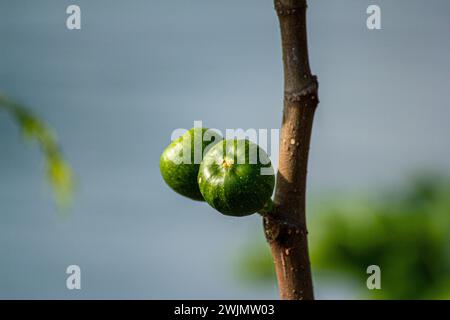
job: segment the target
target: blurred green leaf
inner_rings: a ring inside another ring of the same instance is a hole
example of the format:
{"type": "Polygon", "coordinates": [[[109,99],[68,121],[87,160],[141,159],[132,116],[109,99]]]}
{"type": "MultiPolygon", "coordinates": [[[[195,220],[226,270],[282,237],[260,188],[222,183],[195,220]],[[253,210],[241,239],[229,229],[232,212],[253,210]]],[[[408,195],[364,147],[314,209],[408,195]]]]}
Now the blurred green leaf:
{"type": "MultiPolygon", "coordinates": [[[[312,207],[316,210],[310,214],[310,245],[312,268],[318,278],[322,274],[336,274],[340,277],[350,278],[356,284],[355,291],[360,297],[382,299],[450,299],[450,180],[428,174],[416,177],[405,187],[380,194],[370,199],[352,198],[322,199],[312,207]],[[367,275],[366,268],[374,264],[380,266],[382,290],[368,290],[366,286],[367,275]]],[[[248,278],[264,283],[275,281],[271,272],[273,268],[269,251],[265,250],[258,258],[251,255],[247,258],[248,253],[242,253],[243,259],[241,269],[242,275],[249,275],[249,264],[254,276],[248,278]]],[[[246,248],[252,252],[261,252],[262,249],[246,248]]],[[[266,247],[260,243],[259,248],[266,247]]]]}
{"type": "Polygon", "coordinates": [[[37,142],[45,158],[46,173],[46,177],[54,193],[57,204],[60,209],[65,210],[71,206],[74,190],[74,176],[71,168],[64,158],[58,143],[56,135],[52,129],[29,110],[25,107],[15,102],[4,95],[0,94],[0,108],[8,112],[19,126],[24,136],[29,140],[37,142]]]}

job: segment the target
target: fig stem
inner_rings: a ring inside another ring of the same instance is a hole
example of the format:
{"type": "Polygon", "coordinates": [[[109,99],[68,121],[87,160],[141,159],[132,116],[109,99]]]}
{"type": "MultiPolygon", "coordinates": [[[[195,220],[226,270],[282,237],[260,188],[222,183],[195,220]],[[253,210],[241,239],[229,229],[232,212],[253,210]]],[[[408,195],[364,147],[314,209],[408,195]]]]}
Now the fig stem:
{"type": "Polygon", "coordinates": [[[258,215],[259,214],[263,217],[267,216],[272,215],[275,213],[274,208],[274,203],[272,199],[269,199],[265,206],[260,210],[258,211],[258,215]]]}

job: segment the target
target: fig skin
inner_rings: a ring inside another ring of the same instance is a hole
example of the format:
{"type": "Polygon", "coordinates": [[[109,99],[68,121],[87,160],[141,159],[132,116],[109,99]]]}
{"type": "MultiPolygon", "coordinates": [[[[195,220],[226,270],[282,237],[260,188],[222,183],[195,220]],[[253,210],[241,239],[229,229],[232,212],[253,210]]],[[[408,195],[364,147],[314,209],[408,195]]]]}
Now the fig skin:
{"type": "Polygon", "coordinates": [[[257,145],[247,140],[242,140],[233,139],[229,140],[223,140],[214,145],[206,154],[200,166],[198,177],[198,183],[202,194],[207,203],[220,212],[225,215],[234,216],[246,216],[260,211],[270,202],[275,183],[275,177],[273,168],[266,152],[257,145]],[[256,148],[258,157],[253,163],[249,160],[249,156],[251,148],[256,148]],[[245,161],[239,161],[239,159],[245,159],[245,161]]]}
{"type": "Polygon", "coordinates": [[[160,158],[160,171],[164,180],[169,187],[177,193],[194,200],[201,201],[205,201],[199,189],[197,181],[201,158],[207,148],[218,142],[222,138],[218,134],[206,128],[195,127],[191,129],[174,141],[164,150],[160,158]],[[183,151],[185,149],[190,152],[190,158],[186,161],[183,151]],[[195,150],[201,146],[200,157],[195,158],[195,150]],[[211,140],[207,141],[210,136],[211,140]]]}

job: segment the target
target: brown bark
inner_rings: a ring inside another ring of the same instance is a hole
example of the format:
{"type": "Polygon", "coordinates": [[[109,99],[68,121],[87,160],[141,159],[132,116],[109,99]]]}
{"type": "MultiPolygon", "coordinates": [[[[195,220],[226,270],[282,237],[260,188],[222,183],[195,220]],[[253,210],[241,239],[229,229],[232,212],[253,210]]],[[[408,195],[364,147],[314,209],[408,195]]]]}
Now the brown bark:
{"type": "Polygon", "coordinates": [[[311,74],[308,57],[306,19],[306,0],[275,0],[275,7],[279,20],[281,32],[284,72],[284,106],[280,142],[279,165],[273,210],[264,216],[264,225],[266,237],[270,245],[274,260],[280,294],[281,299],[314,299],[312,280],[308,249],[305,206],[306,184],[308,157],[311,133],[314,115],[318,102],[318,85],[316,77],[311,74]]]}

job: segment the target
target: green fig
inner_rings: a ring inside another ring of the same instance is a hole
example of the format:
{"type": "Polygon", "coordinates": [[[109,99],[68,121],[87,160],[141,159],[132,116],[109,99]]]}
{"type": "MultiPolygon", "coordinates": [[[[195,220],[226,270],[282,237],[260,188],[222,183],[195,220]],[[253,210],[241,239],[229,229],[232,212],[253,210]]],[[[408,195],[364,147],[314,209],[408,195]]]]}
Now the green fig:
{"type": "Polygon", "coordinates": [[[223,140],[213,146],[206,154],[200,166],[198,177],[198,183],[200,187],[200,191],[208,204],[223,214],[233,216],[245,216],[258,212],[271,202],[271,197],[273,192],[275,181],[274,171],[269,158],[265,151],[255,144],[247,140],[242,140],[233,139],[229,140],[223,140]]]}
{"type": "Polygon", "coordinates": [[[221,139],[220,135],[214,131],[203,128],[197,127],[191,129],[170,144],[163,152],[160,158],[160,171],[163,178],[167,185],[176,192],[193,200],[204,201],[197,182],[198,173],[202,156],[208,148],[221,139]]]}

